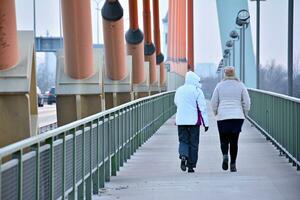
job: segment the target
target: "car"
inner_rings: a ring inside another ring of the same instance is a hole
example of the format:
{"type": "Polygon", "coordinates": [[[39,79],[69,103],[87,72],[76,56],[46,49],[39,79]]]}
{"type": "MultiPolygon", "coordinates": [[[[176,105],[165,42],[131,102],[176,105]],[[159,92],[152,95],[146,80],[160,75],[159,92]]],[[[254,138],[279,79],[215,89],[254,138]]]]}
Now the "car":
{"type": "Polygon", "coordinates": [[[50,106],[52,103],[56,103],[56,98],[55,87],[53,87],[49,90],[47,102],[50,106]]]}
{"type": "Polygon", "coordinates": [[[38,106],[39,107],[43,107],[44,105],[44,99],[40,89],[39,88],[39,87],[36,88],[37,92],[38,106]]]}

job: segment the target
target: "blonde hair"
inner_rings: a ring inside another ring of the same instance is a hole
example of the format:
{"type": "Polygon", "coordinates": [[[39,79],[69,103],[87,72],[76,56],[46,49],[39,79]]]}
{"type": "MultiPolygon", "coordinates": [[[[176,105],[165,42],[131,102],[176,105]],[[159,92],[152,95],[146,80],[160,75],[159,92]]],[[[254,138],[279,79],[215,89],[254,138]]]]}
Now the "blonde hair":
{"type": "Polygon", "coordinates": [[[232,66],[226,66],[224,69],[224,76],[225,74],[224,78],[225,80],[230,79],[238,80],[238,78],[236,78],[235,73],[235,68],[232,66]]]}
{"type": "Polygon", "coordinates": [[[232,66],[226,66],[224,69],[224,73],[225,77],[235,77],[235,68],[232,66]]]}

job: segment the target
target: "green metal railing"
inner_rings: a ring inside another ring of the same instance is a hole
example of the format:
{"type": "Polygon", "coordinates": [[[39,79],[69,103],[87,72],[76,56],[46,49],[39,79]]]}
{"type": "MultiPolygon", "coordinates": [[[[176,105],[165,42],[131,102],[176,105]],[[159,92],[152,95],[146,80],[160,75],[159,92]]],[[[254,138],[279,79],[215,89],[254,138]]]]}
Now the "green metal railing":
{"type": "Polygon", "coordinates": [[[110,181],[110,176],[115,176],[117,172],[136,150],[162,126],[164,122],[174,114],[176,109],[173,102],[174,92],[166,92],[136,100],[131,102],[66,125],[45,133],[19,142],[0,149],[0,200],[13,199],[28,199],[32,200],[51,199],[91,199],[93,194],[98,194],[100,188],[103,188],[105,181],[110,181]]]}
{"type": "Polygon", "coordinates": [[[295,98],[275,93],[259,90],[253,89],[249,89],[249,93],[251,98],[251,110],[249,113],[249,120],[265,135],[267,139],[272,141],[272,142],[279,150],[281,154],[285,154],[289,159],[289,161],[296,165],[298,170],[300,170],[300,99],[295,98]]]}

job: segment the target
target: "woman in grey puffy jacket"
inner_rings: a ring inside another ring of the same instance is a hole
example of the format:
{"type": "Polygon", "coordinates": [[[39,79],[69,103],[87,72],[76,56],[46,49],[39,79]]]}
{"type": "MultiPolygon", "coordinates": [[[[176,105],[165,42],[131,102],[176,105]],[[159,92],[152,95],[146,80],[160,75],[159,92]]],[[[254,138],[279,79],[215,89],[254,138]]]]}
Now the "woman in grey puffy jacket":
{"type": "Polygon", "coordinates": [[[213,112],[217,117],[217,121],[220,139],[221,149],[223,155],[223,159],[222,166],[223,170],[228,170],[228,162],[229,158],[228,155],[229,145],[230,147],[230,171],[233,172],[237,171],[236,166],[236,161],[238,149],[238,140],[245,117],[250,109],[250,100],[248,92],[244,84],[238,80],[235,76],[235,72],[234,67],[229,66],[224,69],[225,79],[219,83],[217,85],[215,89],[211,100],[213,112]]]}

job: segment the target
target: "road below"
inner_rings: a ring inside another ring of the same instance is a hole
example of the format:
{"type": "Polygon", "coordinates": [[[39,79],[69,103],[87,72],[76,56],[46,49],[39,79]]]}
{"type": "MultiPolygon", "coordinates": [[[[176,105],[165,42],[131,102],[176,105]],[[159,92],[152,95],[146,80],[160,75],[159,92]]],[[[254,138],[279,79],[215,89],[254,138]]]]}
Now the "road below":
{"type": "Polygon", "coordinates": [[[38,110],[38,119],[39,127],[42,127],[57,122],[56,113],[56,104],[49,105],[45,104],[44,107],[39,107],[38,110]]]}

